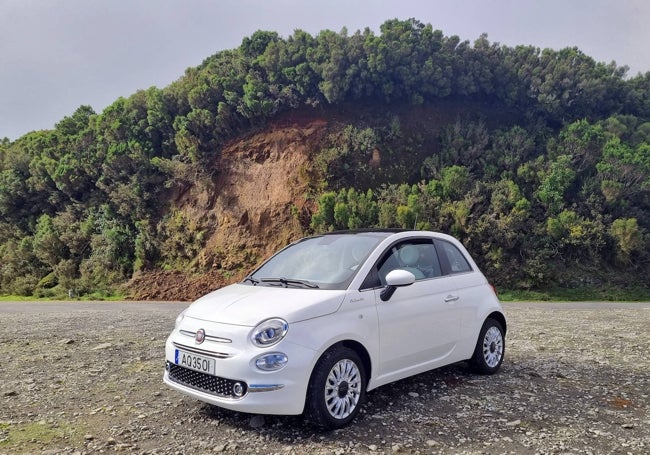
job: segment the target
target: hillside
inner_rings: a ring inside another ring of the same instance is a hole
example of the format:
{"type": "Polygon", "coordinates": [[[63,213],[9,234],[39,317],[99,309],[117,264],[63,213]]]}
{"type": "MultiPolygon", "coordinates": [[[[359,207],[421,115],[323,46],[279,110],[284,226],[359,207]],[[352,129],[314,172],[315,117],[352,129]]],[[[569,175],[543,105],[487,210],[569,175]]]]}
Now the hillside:
{"type": "MultiPolygon", "coordinates": [[[[193,262],[199,272],[161,271],[138,273],[127,286],[129,296],[134,299],[188,300],[196,298],[225,284],[239,280],[258,263],[288,243],[310,233],[309,224],[318,207],[314,200],[326,183],[314,164],[350,124],[363,129],[369,125],[383,125],[387,118],[399,118],[405,130],[425,134],[429,147],[421,147],[415,159],[422,162],[431,151],[441,147],[435,139],[444,128],[461,120],[484,120],[492,127],[506,127],[516,121],[516,115],[503,109],[495,109],[480,102],[441,102],[435,106],[395,106],[388,115],[378,106],[340,106],[335,109],[304,109],[280,116],[263,129],[232,140],[213,163],[214,177],[209,185],[192,185],[174,197],[174,211],[181,213],[188,226],[200,226],[205,236],[203,244],[193,262]]],[[[339,175],[333,186],[356,185],[365,190],[370,184],[389,183],[384,173],[399,182],[406,180],[419,181],[420,165],[412,163],[414,156],[409,156],[406,163],[398,157],[384,155],[382,163],[381,153],[374,149],[375,153],[365,157],[367,166],[357,166],[376,174],[374,178],[365,172],[345,176],[339,175]]]]}
{"type": "Polygon", "coordinates": [[[412,19],[385,21],[378,36],[368,29],[354,33],[323,31],[315,37],[299,30],[286,39],[273,32],[258,31],[243,40],[240,48],[218,52],[165,88],[153,87],[119,99],[99,114],[84,105],[49,130],[32,132],[14,141],[0,141],[0,293],[61,298],[69,293],[100,298],[125,291],[135,298],[188,299],[240,277],[278,247],[305,234],[364,227],[396,227],[441,230],[461,238],[490,278],[500,288],[532,290],[591,288],[603,299],[631,289],[647,296],[650,287],[650,73],[626,79],[626,69],[595,61],[577,49],[543,50],[530,46],[509,47],[489,42],[484,35],[471,44],[412,19]]]}
{"type": "Polygon", "coordinates": [[[214,166],[217,171],[211,187],[192,186],[175,199],[175,209],[183,214],[189,225],[202,226],[206,236],[204,244],[194,260],[202,273],[193,275],[177,271],[138,274],[128,286],[131,298],[140,299],[186,300],[195,298],[222,285],[241,278],[254,265],[291,241],[295,240],[304,234],[303,222],[311,216],[310,201],[306,198],[310,188],[305,176],[309,168],[310,159],[318,150],[330,127],[325,120],[313,116],[296,119],[292,118],[269,125],[268,129],[233,141],[225,147],[214,166]]]}

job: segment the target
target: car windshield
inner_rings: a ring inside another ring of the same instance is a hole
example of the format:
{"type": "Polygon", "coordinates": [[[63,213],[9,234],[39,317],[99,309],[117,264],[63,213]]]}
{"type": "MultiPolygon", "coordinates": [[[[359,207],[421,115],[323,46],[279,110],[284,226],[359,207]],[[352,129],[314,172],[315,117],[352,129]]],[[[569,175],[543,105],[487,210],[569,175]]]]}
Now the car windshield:
{"type": "Polygon", "coordinates": [[[305,239],[290,245],[273,256],[252,274],[245,279],[244,283],[256,285],[262,284],[272,286],[331,289],[343,289],[347,287],[358,269],[378,243],[385,238],[386,234],[382,233],[349,233],[347,234],[331,234],[305,239]]]}

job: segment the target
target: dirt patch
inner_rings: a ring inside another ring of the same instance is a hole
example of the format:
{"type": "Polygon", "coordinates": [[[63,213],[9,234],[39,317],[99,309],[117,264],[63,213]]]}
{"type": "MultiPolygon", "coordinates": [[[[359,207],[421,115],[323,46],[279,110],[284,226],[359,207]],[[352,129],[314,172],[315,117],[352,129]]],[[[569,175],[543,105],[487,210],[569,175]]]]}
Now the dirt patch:
{"type": "Polygon", "coordinates": [[[476,454],[483,453],[540,454],[561,453],[584,454],[645,454],[649,451],[650,367],[650,305],[539,305],[507,304],[505,308],[509,323],[505,361],[499,374],[488,377],[471,375],[462,363],[423,374],[371,391],[359,416],[350,428],[328,433],[317,431],[301,417],[261,416],[224,411],[183,396],[162,385],[163,345],[176,316],[187,304],[134,303],[0,304],[0,454],[81,454],[122,452],[144,454],[218,453],[305,454],[476,454]],[[35,305],[22,312],[19,305],[35,305]]]}
{"type": "Polygon", "coordinates": [[[241,138],[224,148],[215,164],[213,181],[208,185],[204,182],[185,189],[175,202],[177,211],[181,212],[184,218],[199,226],[203,226],[201,234],[204,238],[203,246],[188,268],[191,272],[147,272],[139,274],[126,285],[127,296],[134,300],[191,300],[224,284],[240,279],[256,265],[287,244],[304,236],[314,207],[308,197],[310,157],[317,153],[329,131],[327,122],[313,116],[300,119],[285,120],[271,126],[264,131],[241,138]]]}
{"type": "Polygon", "coordinates": [[[233,278],[225,278],[221,272],[213,271],[200,274],[190,274],[178,271],[158,271],[137,275],[129,282],[127,291],[133,300],[157,301],[192,301],[231,282],[233,278]]]}

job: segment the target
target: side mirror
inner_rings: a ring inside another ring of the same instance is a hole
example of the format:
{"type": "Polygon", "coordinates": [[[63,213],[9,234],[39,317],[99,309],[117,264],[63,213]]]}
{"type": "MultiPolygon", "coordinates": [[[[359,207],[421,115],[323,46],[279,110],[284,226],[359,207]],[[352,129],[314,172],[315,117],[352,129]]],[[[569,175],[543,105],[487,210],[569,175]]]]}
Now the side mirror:
{"type": "Polygon", "coordinates": [[[380,297],[382,301],[387,301],[391,298],[397,287],[409,286],[415,282],[415,275],[409,271],[397,269],[388,273],[386,277],[387,287],[380,293],[380,297]]]}

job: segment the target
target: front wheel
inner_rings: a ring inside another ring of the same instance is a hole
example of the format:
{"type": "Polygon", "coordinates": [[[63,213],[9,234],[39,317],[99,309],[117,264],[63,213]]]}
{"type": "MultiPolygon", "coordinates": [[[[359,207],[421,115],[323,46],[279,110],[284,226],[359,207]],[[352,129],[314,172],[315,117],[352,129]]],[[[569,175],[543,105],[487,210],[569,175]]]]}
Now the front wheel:
{"type": "Polygon", "coordinates": [[[499,322],[489,317],[485,322],[480,332],[473,356],[470,360],[470,365],[475,372],[482,374],[493,374],[497,372],[502,363],[505,351],[505,344],[503,328],[499,322]]]}
{"type": "Polygon", "coordinates": [[[318,426],[328,429],[335,429],[345,427],[355,418],[365,397],[366,378],[363,364],[360,358],[354,350],[341,346],[335,346],[324,353],[317,363],[312,374],[308,389],[306,407],[306,413],[310,420],[318,426]]]}

